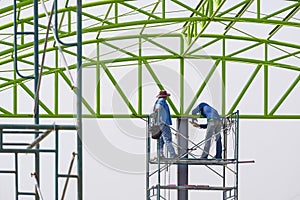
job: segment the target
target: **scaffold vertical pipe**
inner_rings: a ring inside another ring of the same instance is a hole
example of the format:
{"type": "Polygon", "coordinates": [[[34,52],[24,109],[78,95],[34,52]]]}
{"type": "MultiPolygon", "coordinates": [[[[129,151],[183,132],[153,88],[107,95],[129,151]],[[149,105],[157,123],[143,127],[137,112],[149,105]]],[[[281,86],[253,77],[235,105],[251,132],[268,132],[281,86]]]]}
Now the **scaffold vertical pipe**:
{"type": "Polygon", "coordinates": [[[58,164],[59,156],[58,154],[59,150],[59,144],[58,146],[59,142],[58,143],[59,139],[59,136],[57,128],[55,131],[55,200],[58,200],[59,199],[58,186],[58,172],[59,162],[58,164]]]}
{"type": "Polygon", "coordinates": [[[138,69],[138,114],[141,115],[142,113],[142,91],[143,93],[142,86],[142,81],[143,73],[142,68],[143,70],[142,64],[142,60],[140,59],[142,56],[142,40],[140,36],[139,41],[139,52],[138,69]]]}
{"type": "MultiPolygon", "coordinates": [[[[186,118],[178,118],[177,121],[177,128],[180,133],[184,136],[178,135],[178,146],[181,148],[178,148],[178,154],[179,156],[184,155],[186,155],[180,158],[188,158],[187,149],[188,151],[188,140],[185,138],[188,138],[188,119],[186,118]]],[[[178,165],[177,174],[178,179],[177,182],[178,186],[183,186],[187,184],[188,184],[188,165],[178,165]]],[[[188,200],[188,190],[178,190],[178,200],[188,200]]]]}
{"type": "Polygon", "coordinates": [[[236,146],[235,150],[236,166],[236,190],[235,190],[236,192],[235,197],[236,195],[236,200],[238,200],[238,183],[239,175],[238,177],[239,171],[238,172],[239,162],[239,147],[238,149],[239,145],[239,110],[237,110],[236,115],[236,124],[235,122],[236,126],[235,128],[236,138],[236,143],[235,141],[236,146]]]}
{"type": "Polygon", "coordinates": [[[14,158],[15,162],[15,196],[16,200],[20,199],[18,197],[18,184],[19,186],[18,179],[18,153],[15,153],[15,160],[14,158]]]}
{"type": "MultiPolygon", "coordinates": [[[[36,112],[34,113],[35,123],[35,124],[39,124],[39,98],[37,95],[37,91],[39,72],[39,54],[38,31],[38,25],[39,27],[38,20],[38,0],[34,0],[34,39],[34,83],[35,99],[37,99],[37,103],[36,112]]],[[[38,136],[38,134],[36,134],[36,139],[38,136]]]]}
{"type": "Polygon", "coordinates": [[[160,172],[161,174],[160,162],[161,158],[160,160],[160,154],[163,152],[160,152],[160,139],[157,139],[157,157],[158,165],[158,169],[157,174],[158,172],[158,177],[157,192],[157,200],[160,200],[160,184],[161,186],[160,181],[160,172]]]}
{"type": "Polygon", "coordinates": [[[149,115],[148,117],[147,120],[148,118],[146,125],[147,123],[146,130],[146,200],[150,200],[150,189],[149,191],[150,183],[149,171],[150,169],[149,165],[150,157],[150,138],[148,129],[150,120],[149,115]]]}
{"type": "MultiPolygon", "coordinates": [[[[226,115],[223,119],[223,150],[224,148],[223,155],[223,159],[226,160],[227,158],[227,120],[226,115]]],[[[226,185],[226,166],[223,166],[223,187],[227,186],[226,185]]],[[[225,200],[226,198],[226,191],[223,191],[223,199],[225,200]]]]}
{"type": "MultiPolygon", "coordinates": [[[[34,152],[35,166],[35,173],[36,175],[38,171],[39,173],[39,152],[34,152]]],[[[35,198],[36,200],[40,200],[39,195],[38,189],[39,188],[35,187],[35,198]]],[[[36,179],[36,184],[39,185],[39,175],[38,173],[38,177],[36,177],[37,181],[36,179]]],[[[39,146],[35,147],[38,148],[38,147],[39,146]]]]}
{"type": "MultiPolygon", "coordinates": [[[[37,100],[37,104],[36,109],[34,115],[35,124],[39,124],[39,99],[37,91],[38,87],[39,67],[39,42],[38,31],[39,26],[38,21],[39,18],[38,13],[38,0],[34,0],[34,7],[33,5],[34,13],[34,89],[35,99],[37,100]]],[[[36,180],[36,184],[39,185],[40,185],[40,155],[38,151],[35,155],[35,172],[37,175],[36,180]]],[[[38,192],[39,192],[37,188],[36,189],[36,198],[37,200],[40,199],[38,192]]],[[[40,134],[36,133],[34,138],[38,138],[40,134]]],[[[39,149],[39,144],[35,147],[38,149],[39,149]]]]}
{"type": "Polygon", "coordinates": [[[3,146],[2,147],[3,143],[3,136],[2,138],[3,131],[4,130],[0,129],[0,150],[2,150],[3,146]]]}
{"type": "Polygon", "coordinates": [[[82,162],[83,158],[82,157],[82,108],[82,0],[77,0],[77,150],[78,158],[77,156],[78,163],[77,161],[78,166],[77,171],[78,169],[78,200],[82,200],[83,198],[83,193],[82,189],[83,187],[82,183],[83,183],[82,162]]]}

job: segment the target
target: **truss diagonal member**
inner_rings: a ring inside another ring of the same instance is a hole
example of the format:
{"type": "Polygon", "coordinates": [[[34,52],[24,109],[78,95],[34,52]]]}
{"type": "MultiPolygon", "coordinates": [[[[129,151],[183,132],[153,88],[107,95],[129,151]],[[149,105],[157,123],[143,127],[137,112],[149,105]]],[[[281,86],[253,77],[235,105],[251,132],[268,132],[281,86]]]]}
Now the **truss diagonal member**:
{"type": "Polygon", "coordinates": [[[264,16],[262,19],[268,19],[282,13],[295,7],[295,6],[299,6],[299,2],[294,4],[293,4],[283,8],[277,11],[270,14],[264,16]]]}
{"type": "Polygon", "coordinates": [[[193,45],[202,34],[205,30],[216,15],[221,8],[225,2],[227,0],[219,0],[221,1],[217,1],[215,6],[212,4],[215,2],[211,1],[207,1],[207,7],[205,11],[205,4],[202,5],[201,9],[203,9],[206,13],[206,17],[208,17],[208,19],[206,23],[200,28],[199,32],[198,34],[196,29],[194,29],[194,23],[196,23],[196,27],[198,26],[197,21],[194,21],[196,22],[187,25],[188,27],[186,28],[185,29],[183,33],[186,34],[187,28],[191,26],[192,26],[192,32],[190,35],[188,32],[187,36],[190,37],[196,36],[195,37],[189,44],[183,55],[187,54],[193,45]],[[212,9],[216,8],[215,9],[215,10],[212,9]]]}
{"type": "Polygon", "coordinates": [[[120,48],[116,46],[105,41],[101,41],[101,43],[114,49],[117,51],[119,51],[128,55],[132,57],[136,57],[138,56],[130,52],[125,50],[125,49],[130,47],[132,46],[128,46],[124,48],[120,48]]]}
{"type": "MultiPolygon", "coordinates": [[[[161,90],[165,89],[164,88],[162,84],[159,80],[158,78],[152,69],[148,62],[144,59],[143,60],[143,61],[147,69],[152,77],[159,88],[161,90]]],[[[170,106],[173,110],[176,115],[180,114],[179,113],[176,107],[173,102],[172,102],[170,98],[167,98],[167,102],[168,102],[170,106]]]]}
{"type": "MultiPolygon", "coordinates": [[[[181,6],[186,9],[191,11],[193,13],[189,16],[192,17],[196,14],[201,16],[202,17],[207,17],[204,14],[199,11],[199,8],[203,7],[201,6],[208,0],[200,0],[199,4],[197,5],[195,9],[190,7],[183,3],[177,0],[170,0],[173,2],[181,6]]],[[[187,26],[189,22],[186,22],[184,25],[185,28],[187,26]]]]}
{"type": "Polygon", "coordinates": [[[161,18],[151,13],[145,11],[130,4],[123,2],[119,3],[125,6],[141,13],[155,19],[159,19],[161,18]]]}
{"type": "MultiPolygon", "coordinates": [[[[23,83],[21,81],[20,85],[29,95],[30,96],[34,99],[34,95],[35,96],[31,90],[23,83]]],[[[40,105],[48,114],[53,115],[53,113],[44,103],[40,101],[40,105]]]]}
{"type": "MultiPolygon", "coordinates": [[[[158,0],[156,4],[155,2],[155,5],[151,12],[151,14],[153,14],[157,8],[158,6],[161,1],[162,0],[158,0]]],[[[140,33],[140,35],[143,34],[144,31],[147,25],[146,23],[141,30],[140,33]]],[[[165,18],[165,11],[163,11],[163,12],[162,15],[163,13],[163,18],[165,18]]],[[[148,19],[149,21],[151,18],[151,16],[149,16],[148,19]]],[[[163,7],[164,9],[164,5],[163,3],[163,7]]]]}
{"type": "MultiPolygon", "coordinates": [[[[62,60],[65,66],[67,72],[72,84],[72,89],[76,88],[74,80],[70,72],[66,58],[64,55],[64,54],[61,47],[60,42],[59,43],[56,33],[55,35],[56,31],[52,23],[46,7],[44,1],[45,0],[41,0],[41,3],[44,10],[46,16],[50,22],[50,27],[54,35],[54,38],[57,44],[58,49],[62,57],[62,60]]],[[[54,1],[53,4],[54,6],[54,1]]]]}
{"type": "Polygon", "coordinates": [[[205,87],[208,82],[212,76],[217,67],[221,60],[221,59],[217,60],[216,61],[211,69],[204,80],[202,84],[198,90],[195,95],[185,112],[185,114],[188,114],[191,110],[197,100],[201,94],[205,87]]]}
{"type": "Polygon", "coordinates": [[[246,0],[244,1],[239,3],[234,6],[227,9],[228,10],[223,11],[220,13],[215,16],[217,17],[221,17],[226,14],[230,13],[232,11],[248,2],[250,0],[246,0]]]}
{"type": "Polygon", "coordinates": [[[232,113],[236,108],[238,104],[244,95],[251,84],[258,73],[262,66],[263,65],[258,65],[252,74],[247,82],[239,95],[236,100],[233,104],[231,108],[228,112],[228,114],[232,113]]]}
{"type": "Polygon", "coordinates": [[[40,135],[42,136],[37,137],[27,148],[27,149],[31,149],[37,145],[50,134],[53,130],[54,129],[50,129],[45,132],[40,135]]]}
{"type": "Polygon", "coordinates": [[[208,42],[205,44],[204,44],[201,46],[189,52],[187,55],[192,55],[198,51],[199,51],[213,44],[214,44],[222,39],[223,38],[217,38],[213,40],[209,42],[208,42]]]}
{"type": "MultiPolygon", "coordinates": [[[[242,16],[250,6],[253,2],[255,0],[247,0],[246,3],[242,8],[235,16],[235,18],[238,18],[242,16]]],[[[225,33],[224,33],[225,35],[236,22],[235,21],[231,21],[225,28],[225,33]]]]}
{"type": "MultiPolygon", "coordinates": [[[[83,104],[92,115],[95,115],[96,114],[92,107],[91,107],[85,99],[86,98],[82,98],[82,102],[83,104]]],[[[59,73],[66,82],[71,89],[72,87],[72,86],[71,82],[65,74],[61,71],[59,73]]],[[[73,90],[75,93],[75,95],[77,91],[76,88],[73,90]]]]}
{"type": "MultiPolygon", "coordinates": [[[[283,20],[283,22],[285,22],[289,20],[299,11],[300,7],[300,3],[298,3],[298,5],[286,16],[283,20]]],[[[269,39],[276,34],[276,31],[277,33],[282,26],[283,28],[283,25],[277,25],[269,34],[268,40],[269,39]]]]}
{"type": "MultiPolygon", "coordinates": [[[[291,53],[284,51],[286,54],[287,55],[280,56],[269,61],[274,62],[280,60],[286,59],[287,58],[292,57],[292,56],[297,58],[300,59],[300,57],[296,55],[300,54],[300,50],[298,51],[294,51],[296,52],[291,53]]],[[[273,45],[272,47],[274,47],[273,45]]]]}
{"type": "MultiPolygon", "coordinates": [[[[113,6],[113,4],[110,4],[110,5],[105,15],[103,22],[102,22],[101,26],[103,26],[109,15],[113,6]]],[[[98,39],[101,33],[101,30],[99,30],[98,35],[97,33],[96,39],[98,39]]]]}
{"type": "Polygon", "coordinates": [[[298,75],[298,76],[295,80],[286,91],[284,94],[277,103],[274,107],[270,112],[269,115],[273,115],[282,104],[284,101],[296,86],[300,80],[300,75],[298,75]]]}
{"type": "Polygon", "coordinates": [[[101,66],[107,75],[110,80],[113,84],[116,89],[119,93],[122,98],[130,110],[133,114],[137,115],[137,113],[127,97],[126,96],[122,89],[121,88],[118,83],[110,72],[108,68],[105,64],[101,63],[100,64],[101,66]]]}
{"type": "Polygon", "coordinates": [[[174,55],[179,57],[180,55],[170,49],[165,46],[158,43],[153,40],[148,38],[149,37],[144,37],[142,38],[149,42],[162,49],[174,55]]]}
{"type": "Polygon", "coordinates": [[[12,113],[1,107],[0,108],[0,112],[1,112],[7,115],[12,115],[12,113]]]}

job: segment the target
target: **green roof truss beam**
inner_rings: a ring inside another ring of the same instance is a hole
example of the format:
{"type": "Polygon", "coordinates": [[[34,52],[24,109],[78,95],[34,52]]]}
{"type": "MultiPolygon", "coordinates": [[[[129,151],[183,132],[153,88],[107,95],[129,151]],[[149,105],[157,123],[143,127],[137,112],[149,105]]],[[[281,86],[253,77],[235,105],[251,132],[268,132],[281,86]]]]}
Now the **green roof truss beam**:
{"type": "Polygon", "coordinates": [[[296,3],[281,9],[271,14],[267,15],[260,19],[268,19],[282,13],[295,7],[298,7],[300,4],[300,2],[299,2],[297,3],[296,3]]]}
{"type": "MultiPolygon", "coordinates": [[[[153,14],[157,8],[159,4],[161,1],[157,1],[155,4],[154,8],[152,9],[151,14],[153,14]]],[[[140,32],[140,34],[144,34],[143,33],[147,25],[146,23],[142,28],[140,32]]],[[[163,16],[161,17],[165,18],[165,13],[163,10],[162,14],[163,12],[163,16]]],[[[149,21],[151,18],[151,16],[149,16],[148,19],[149,21]]],[[[162,7],[163,6],[165,6],[163,3],[162,7]]],[[[164,0],[163,2],[164,3],[164,0]]],[[[164,10],[164,7],[163,8],[164,10]]]]}
{"type": "Polygon", "coordinates": [[[137,11],[151,18],[155,19],[159,19],[160,17],[151,13],[144,11],[143,8],[138,8],[134,6],[124,2],[121,2],[123,3],[119,3],[125,6],[134,10],[135,11],[137,11]]]}
{"type": "MultiPolygon", "coordinates": [[[[240,11],[235,15],[235,18],[238,18],[242,16],[250,6],[253,2],[255,0],[247,0],[247,1],[240,11]]],[[[235,23],[235,21],[231,21],[225,28],[225,33],[223,34],[226,34],[235,23]]]]}
{"type": "Polygon", "coordinates": [[[1,112],[6,115],[11,116],[12,114],[12,113],[1,107],[0,108],[0,112],[1,112]]]}
{"type": "MultiPolygon", "coordinates": [[[[190,50],[193,45],[202,34],[208,26],[211,23],[215,16],[221,8],[222,6],[225,2],[225,0],[220,0],[216,6],[215,4],[214,6],[213,1],[208,1],[207,4],[207,10],[206,10],[209,14],[207,15],[208,19],[204,21],[202,22],[204,23],[199,23],[196,21],[190,24],[189,28],[190,32],[186,34],[188,38],[188,43],[189,43],[184,53],[182,54],[184,55],[190,50]],[[198,25],[199,27],[199,33],[198,30],[198,25]],[[195,38],[192,40],[190,39],[195,38]]],[[[203,7],[204,9],[204,4],[203,7]]]]}
{"type": "Polygon", "coordinates": [[[296,86],[298,83],[300,79],[300,75],[298,75],[298,76],[286,91],[280,99],[273,108],[270,112],[269,115],[272,115],[270,116],[274,115],[274,114],[282,104],[284,101],[293,90],[296,86]]]}
{"type": "MultiPolygon", "coordinates": [[[[73,88],[73,86],[69,78],[65,75],[63,71],[60,71],[59,73],[61,76],[65,81],[70,88],[70,89],[74,91],[75,94],[77,94],[77,92],[76,88],[73,88]]],[[[83,104],[90,113],[92,116],[96,115],[95,111],[93,109],[88,103],[85,99],[86,98],[82,98],[82,102],[83,104]]],[[[74,118],[74,115],[73,116],[74,118]]]]}
{"type": "Polygon", "coordinates": [[[167,48],[164,46],[158,43],[153,40],[148,38],[149,37],[144,37],[142,38],[149,42],[162,49],[166,51],[175,56],[179,56],[179,54],[175,52],[168,48],[167,48]]]}
{"type": "Polygon", "coordinates": [[[100,64],[101,66],[112,83],[115,87],[126,104],[131,112],[133,114],[137,115],[137,113],[127,97],[126,96],[125,94],[113,76],[110,72],[108,68],[105,64],[101,63],[100,64]]]}
{"type": "MultiPolygon", "coordinates": [[[[299,11],[300,7],[300,2],[297,7],[296,7],[289,13],[288,14],[283,20],[284,22],[285,20],[285,22],[289,20],[299,11]]],[[[269,34],[268,40],[269,39],[276,34],[276,33],[279,29],[283,27],[283,25],[277,25],[269,34]]]]}
{"type": "Polygon", "coordinates": [[[209,72],[205,78],[203,82],[196,93],[191,102],[187,108],[185,112],[185,114],[188,114],[191,110],[197,100],[201,94],[205,87],[208,82],[216,69],[221,60],[222,59],[218,59],[218,61],[217,59],[209,72]]]}
{"type": "Polygon", "coordinates": [[[109,43],[105,41],[102,41],[101,43],[116,50],[117,51],[124,53],[130,56],[131,57],[138,57],[138,56],[130,52],[125,50],[122,48],[116,47],[116,46],[109,43]]]}
{"type": "MultiPolygon", "coordinates": [[[[143,63],[144,63],[147,69],[154,80],[159,89],[162,90],[164,89],[163,85],[159,80],[155,73],[148,62],[147,61],[146,59],[143,59],[143,63]]],[[[176,107],[173,102],[172,102],[170,98],[167,98],[167,101],[172,109],[176,115],[179,115],[179,113],[176,107]]]]}
{"type": "Polygon", "coordinates": [[[263,65],[258,65],[252,74],[243,88],[241,92],[237,98],[236,99],[231,108],[229,109],[228,114],[233,113],[235,110],[240,101],[253,81],[254,79],[257,75],[262,66],[263,65]]]}
{"type": "Polygon", "coordinates": [[[248,0],[247,0],[240,2],[241,3],[234,5],[236,6],[231,7],[228,9],[216,15],[216,17],[221,17],[226,14],[227,14],[236,9],[244,5],[250,1],[248,0]]]}
{"type": "Polygon", "coordinates": [[[202,45],[202,46],[197,48],[193,50],[186,54],[189,55],[193,55],[191,54],[195,53],[200,50],[204,49],[209,46],[216,43],[217,42],[221,40],[221,38],[218,38],[214,39],[208,42],[207,43],[202,45]]]}
{"type": "MultiPolygon", "coordinates": [[[[25,91],[29,94],[30,98],[31,96],[34,101],[34,93],[23,83],[19,83],[19,84],[24,90],[25,91]]],[[[44,111],[50,115],[53,115],[53,113],[40,99],[39,102],[40,106],[44,109],[44,111]]]]}
{"type": "MultiPolygon", "coordinates": [[[[103,20],[100,26],[103,26],[105,22],[109,22],[107,20],[110,13],[112,9],[113,5],[114,4],[110,4],[109,8],[107,10],[103,20]]],[[[100,37],[101,31],[102,30],[100,30],[97,35],[96,38],[97,39],[100,37]]]]}

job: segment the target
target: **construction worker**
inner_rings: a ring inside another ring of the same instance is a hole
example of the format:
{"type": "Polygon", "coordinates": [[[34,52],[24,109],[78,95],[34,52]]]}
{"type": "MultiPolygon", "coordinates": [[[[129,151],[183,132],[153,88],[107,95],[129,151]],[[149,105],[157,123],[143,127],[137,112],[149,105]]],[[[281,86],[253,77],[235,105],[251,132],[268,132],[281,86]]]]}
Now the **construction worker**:
{"type": "Polygon", "coordinates": [[[164,158],[163,149],[165,143],[167,148],[167,149],[170,154],[171,159],[172,158],[176,157],[175,151],[173,146],[172,143],[172,134],[169,126],[172,125],[171,117],[169,107],[166,101],[167,97],[171,95],[165,90],[161,90],[157,96],[156,95],[157,99],[154,105],[154,112],[158,113],[160,122],[160,129],[162,133],[159,139],[160,141],[160,156],[164,158]]]}
{"type": "MultiPolygon", "coordinates": [[[[201,123],[200,128],[207,128],[204,148],[201,157],[201,159],[207,159],[209,154],[211,143],[212,136],[214,135],[216,140],[216,155],[213,157],[216,159],[222,159],[222,152],[221,131],[222,123],[218,113],[215,109],[206,103],[202,102],[196,107],[192,110],[192,115],[197,115],[204,116],[207,120],[207,124],[202,124],[201,123]]],[[[192,124],[197,124],[197,119],[193,117],[192,124]]]]}

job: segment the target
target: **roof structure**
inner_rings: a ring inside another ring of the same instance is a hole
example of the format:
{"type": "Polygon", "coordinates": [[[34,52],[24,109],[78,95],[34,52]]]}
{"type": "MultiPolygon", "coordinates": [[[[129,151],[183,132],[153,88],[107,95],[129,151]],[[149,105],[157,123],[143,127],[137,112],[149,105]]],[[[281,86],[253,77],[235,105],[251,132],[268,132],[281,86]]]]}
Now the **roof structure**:
{"type": "MultiPolygon", "coordinates": [[[[173,117],[186,116],[197,102],[204,99],[213,103],[224,116],[240,108],[240,118],[300,118],[299,109],[288,110],[284,107],[299,97],[299,60],[299,47],[297,33],[300,26],[299,15],[299,1],[279,1],[241,0],[230,1],[222,0],[181,1],[177,0],[162,0],[136,1],[106,0],[104,1],[84,1],[82,11],[82,40],[83,50],[82,59],[84,69],[89,69],[94,76],[91,80],[88,87],[83,86],[83,94],[92,93],[91,97],[83,96],[84,115],[102,118],[144,116],[149,113],[149,106],[158,91],[164,87],[173,93],[169,101],[172,111],[173,117]],[[111,104],[111,98],[117,99],[121,108],[106,105],[111,104]],[[280,88],[274,86],[278,81],[282,82],[280,88]],[[256,100],[248,101],[254,95],[256,100]],[[272,2],[272,7],[268,6],[272,2]]],[[[45,1],[45,8],[42,1],[34,8],[33,0],[20,0],[13,6],[11,1],[4,1],[0,10],[0,75],[1,79],[0,88],[1,99],[8,99],[0,102],[0,117],[33,117],[34,105],[28,106],[27,102],[34,102],[34,88],[35,64],[39,70],[43,67],[40,92],[40,117],[74,117],[74,107],[71,101],[76,91],[76,46],[77,42],[76,13],[77,2],[72,0],[60,1],[53,6],[54,1],[45,1]],[[38,34],[34,37],[34,23],[38,23],[38,34]],[[54,11],[51,24],[49,20],[52,6],[54,11]],[[34,13],[39,14],[37,19],[33,18],[34,13]],[[39,59],[33,52],[38,51],[39,59]]]]}

